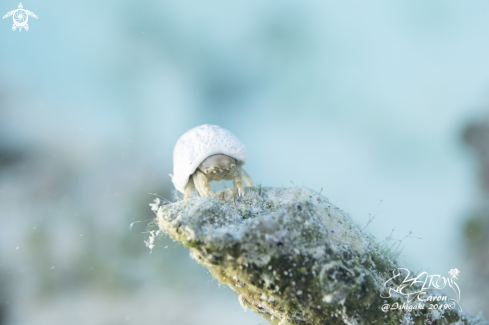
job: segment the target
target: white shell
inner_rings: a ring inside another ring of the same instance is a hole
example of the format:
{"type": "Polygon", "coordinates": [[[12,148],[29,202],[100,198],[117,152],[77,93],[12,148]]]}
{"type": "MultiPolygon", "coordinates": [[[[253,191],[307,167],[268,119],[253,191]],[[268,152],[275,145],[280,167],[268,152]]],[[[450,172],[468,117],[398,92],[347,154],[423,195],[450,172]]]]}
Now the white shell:
{"type": "Polygon", "coordinates": [[[247,161],[247,152],[243,143],[233,134],[228,130],[216,125],[201,125],[188,131],[180,137],[175,146],[173,154],[173,172],[172,181],[176,189],[183,193],[190,177],[196,170],[203,160],[212,155],[219,154],[223,154],[236,159],[243,164],[247,161]]]}

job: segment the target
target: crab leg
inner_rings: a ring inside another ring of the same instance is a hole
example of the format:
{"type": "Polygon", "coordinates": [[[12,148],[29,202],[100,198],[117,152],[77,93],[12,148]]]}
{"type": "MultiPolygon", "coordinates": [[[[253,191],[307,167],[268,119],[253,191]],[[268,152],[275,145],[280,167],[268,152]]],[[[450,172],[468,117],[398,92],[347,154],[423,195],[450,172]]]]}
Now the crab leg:
{"type": "Polygon", "coordinates": [[[251,187],[253,186],[253,182],[251,178],[243,168],[241,168],[241,174],[242,178],[246,183],[247,185],[251,187]]]}
{"type": "Polygon", "coordinates": [[[234,185],[234,189],[237,190],[238,197],[239,196],[244,196],[244,185],[242,180],[241,175],[239,171],[237,171],[234,178],[233,185],[234,185]]]}
{"type": "Polygon", "coordinates": [[[188,182],[185,188],[184,197],[184,199],[187,199],[191,197],[195,191],[196,190],[194,182],[192,177],[190,177],[188,182]]]}
{"type": "Polygon", "coordinates": [[[202,171],[198,170],[196,170],[192,177],[196,188],[199,193],[202,197],[206,197],[211,195],[212,192],[206,176],[202,171]]]}

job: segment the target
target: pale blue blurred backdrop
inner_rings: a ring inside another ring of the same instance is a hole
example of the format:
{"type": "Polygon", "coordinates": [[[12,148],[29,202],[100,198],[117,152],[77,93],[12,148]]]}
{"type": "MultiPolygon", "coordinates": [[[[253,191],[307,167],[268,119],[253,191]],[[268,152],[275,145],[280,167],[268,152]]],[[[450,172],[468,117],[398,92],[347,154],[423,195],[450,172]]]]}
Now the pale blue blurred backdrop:
{"type": "MultiPolygon", "coordinates": [[[[456,266],[464,277],[461,227],[479,194],[476,164],[461,143],[460,136],[467,122],[483,118],[489,101],[489,1],[418,0],[384,1],[207,1],[27,1],[22,4],[40,18],[29,18],[30,31],[12,32],[12,17],[0,21],[0,324],[206,324],[259,324],[265,321],[240,307],[236,296],[227,288],[219,287],[205,269],[189,258],[187,251],[164,238],[151,253],[144,245],[146,221],[127,229],[130,222],[152,218],[148,205],[157,193],[172,200],[172,150],[177,138],[190,128],[202,124],[218,124],[234,132],[247,146],[249,157],[247,170],[255,182],[267,186],[307,186],[320,192],[364,226],[371,215],[377,215],[367,229],[381,241],[395,229],[393,236],[400,239],[413,232],[403,243],[402,262],[415,269],[441,274],[456,266]]],[[[18,1],[1,1],[0,16],[18,7],[18,1]]]]}

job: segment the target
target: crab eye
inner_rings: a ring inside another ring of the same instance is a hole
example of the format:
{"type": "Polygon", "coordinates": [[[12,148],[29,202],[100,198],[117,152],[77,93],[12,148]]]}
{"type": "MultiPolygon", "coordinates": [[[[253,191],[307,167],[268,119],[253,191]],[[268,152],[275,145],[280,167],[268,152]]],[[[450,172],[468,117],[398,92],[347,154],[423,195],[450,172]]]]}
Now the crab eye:
{"type": "Polygon", "coordinates": [[[207,175],[209,172],[208,167],[207,169],[206,167],[204,171],[207,175]]]}

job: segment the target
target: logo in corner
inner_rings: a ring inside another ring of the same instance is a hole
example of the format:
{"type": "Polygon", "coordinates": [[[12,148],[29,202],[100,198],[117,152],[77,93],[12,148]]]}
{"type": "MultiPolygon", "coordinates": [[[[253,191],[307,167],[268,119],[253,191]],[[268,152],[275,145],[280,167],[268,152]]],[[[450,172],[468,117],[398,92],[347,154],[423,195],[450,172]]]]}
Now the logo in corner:
{"type": "Polygon", "coordinates": [[[3,19],[7,18],[8,17],[13,16],[13,21],[12,30],[14,31],[18,28],[20,33],[23,27],[27,32],[29,29],[29,27],[27,23],[28,21],[28,16],[30,16],[37,19],[38,18],[33,12],[23,9],[23,5],[19,2],[18,9],[10,11],[5,16],[4,14],[3,19]]]}
{"type": "Polygon", "coordinates": [[[422,272],[417,275],[412,274],[408,269],[402,268],[398,268],[392,271],[393,276],[384,283],[381,296],[383,298],[396,298],[397,300],[393,304],[389,304],[387,300],[385,300],[381,310],[385,312],[392,310],[406,310],[410,311],[418,309],[438,310],[454,309],[458,308],[461,313],[462,309],[460,303],[460,289],[457,283],[460,272],[458,269],[450,269],[448,273],[450,278],[443,277],[437,274],[431,275],[426,272],[422,272]],[[439,292],[447,286],[451,288],[454,294],[455,298],[449,298],[439,292]]]}

